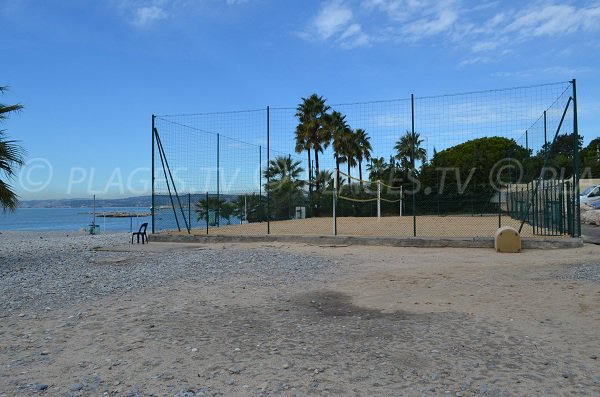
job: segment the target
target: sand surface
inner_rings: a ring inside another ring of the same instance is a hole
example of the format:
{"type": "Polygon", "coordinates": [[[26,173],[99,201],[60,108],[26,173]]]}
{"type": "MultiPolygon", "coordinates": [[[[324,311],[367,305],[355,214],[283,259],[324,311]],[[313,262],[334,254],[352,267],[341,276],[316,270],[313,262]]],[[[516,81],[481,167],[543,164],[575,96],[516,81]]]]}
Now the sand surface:
{"type": "Polygon", "coordinates": [[[32,238],[29,248],[6,244],[13,237],[2,234],[0,251],[3,281],[10,279],[12,284],[2,284],[3,311],[0,323],[0,395],[88,396],[600,396],[600,247],[590,245],[570,250],[531,250],[520,254],[496,254],[493,250],[328,246],[262,243],[261,244],[214,244],[215,245],[155,243],[146,246],[114,245],[127,235],[41,251],[32,238]],[[62,284],[54,291],[51,282],[43,278],[44,270],[26,270],[43,260],[47,269],[66,260],[61,271],[72,292],[62,284]],[[9,286],[42,272],[38,294],[9,286]],[[101,295],[114,271],[119,289],[101,295]]]}
{"type": "MultiPolygon", "coordinates": [[[[481,216],[418,216],[416,222],[416,236],[421,237],[493,237],[500,224],[504,226],[510,226],[519,230],[521,222],[505,216],[499,220],[498,216],[493,214],[481,216]]],[[[375,217],[337,217],[337,233],[341,236],[377,236],[400,237],[413,237],[413,219],[411,215],[401,217],[383,217],[379,219],[375,217]]],[[[333,235],[333,219],[324,217],[270,222],[270,233],[277,235],[333,235]]],[[[214,235],[267,235],[267,222],[231,225],[222,225],[218,227],[209,227],[208,233],[214,235]]],[[[525,224],[521,232],[521,237],[534,237],[532,226],[525,224]]],[[[206,234],[207,230],[203,228],[191,230],[193,234],[206,234]]]]}

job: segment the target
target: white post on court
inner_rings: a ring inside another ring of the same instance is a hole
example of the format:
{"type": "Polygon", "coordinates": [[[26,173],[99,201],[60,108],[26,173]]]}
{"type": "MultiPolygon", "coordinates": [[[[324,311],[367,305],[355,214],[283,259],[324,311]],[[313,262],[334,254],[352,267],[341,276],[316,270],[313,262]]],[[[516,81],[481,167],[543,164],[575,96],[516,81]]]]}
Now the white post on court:
{"type": "Polygon", "coordinates": [[[379,220],[381,216],[381,181],[379,180],[377,180],[377,216],[379,220]]]}
{"type": "Polygon", "coordinates": [[[400,202],[400,207],[399,212],[401,218],[402,215],[402,199],[403,195],[402,184],[400,187],[400,197],[399,204],[400,202]]]}
{"type": "Polygon", "coordinates": [[[333,208],[332,227],[332,231],[334,236],[337,235],[336,218],[336,199],[338,186],[339,170],[340,169],[336,168],[334,174],[334,189],[332,197],[333,197],[333,208]]]}

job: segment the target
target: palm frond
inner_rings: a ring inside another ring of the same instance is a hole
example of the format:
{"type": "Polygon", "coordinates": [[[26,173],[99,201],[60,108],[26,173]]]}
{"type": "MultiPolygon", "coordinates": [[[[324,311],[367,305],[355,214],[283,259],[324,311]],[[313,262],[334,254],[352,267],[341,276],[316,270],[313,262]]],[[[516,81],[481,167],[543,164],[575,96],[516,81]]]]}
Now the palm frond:
{"type": "MultiPolygon", "coordinates": [[[[16,170],[24,164],[24,150],[12,140],[7,140],[5,130],[0,130],[0,177],[3,173],[8,178],[14,177],[16,170]]],[[[13,211],[17,208],[18,197],[15,191],[4,181],[0,180],[0,204],[4,211],[8,210],[13,211]]],[[[12,113],[20,110],[24,107],[20,104],[10,105],[0,104],[0,121],[4,120],[12,113]]],[[[0,86],[0,93],[4,93],[9,88],[6,86],[0,86]]]]}
{"type": "Polygon", "coordinates": [[[2,206],[4,212],[8,211],[13,212],[16,210],[18,202],[18,196],[11,186],[4,182],[5,181],[0,180],[0,206],[2,206]]]}

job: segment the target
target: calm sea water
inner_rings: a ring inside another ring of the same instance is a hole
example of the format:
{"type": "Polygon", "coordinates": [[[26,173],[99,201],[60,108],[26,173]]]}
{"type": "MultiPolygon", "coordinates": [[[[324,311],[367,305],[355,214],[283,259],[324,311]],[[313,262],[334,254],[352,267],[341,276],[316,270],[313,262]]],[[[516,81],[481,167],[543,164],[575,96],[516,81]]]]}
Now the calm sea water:
{"type": "MultiPolygon", "coordinates": [[[[37,209],[21,208],[13,213],[4,213],[0,212],[0,230],[31,231],[72,231],[87,230],[93,221],[92,208],[49,208],[37,209]]],[[[141,216],[130,218],[108,218],[96,217],[96,223],[100,233],[107,232],[122,232],[137,231],[142,223],[149,223],[148,231],[151,230],[151,216],[141,216]]],[[[95,212],[119,212],[136,213],[141,215],[149,213],[149,209],[124,207],[111,207],[109,208],[97,208],[95,212]]]]}

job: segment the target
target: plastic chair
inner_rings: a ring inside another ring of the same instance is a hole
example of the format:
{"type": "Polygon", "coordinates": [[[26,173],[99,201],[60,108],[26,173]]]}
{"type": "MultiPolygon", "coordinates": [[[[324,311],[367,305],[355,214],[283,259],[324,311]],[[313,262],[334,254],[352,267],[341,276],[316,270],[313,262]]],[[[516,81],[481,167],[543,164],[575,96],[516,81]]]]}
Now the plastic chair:
{"type": "Polygon", "coordinates": [[[148,239],[146,231],[148,224],[149,223],[143,223],[140,227],[139,231],[137,232],[132,233],[131,242],[132,245],[133,243],[134,236],[137,236],[137,242],[139,245],[140,239],[140,235],[142,240],[142,244],[144,244],[144,242],[148,243],[148,239]]]}

